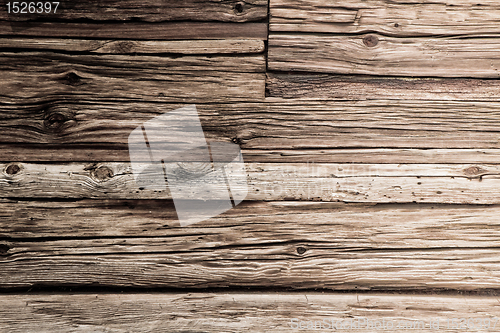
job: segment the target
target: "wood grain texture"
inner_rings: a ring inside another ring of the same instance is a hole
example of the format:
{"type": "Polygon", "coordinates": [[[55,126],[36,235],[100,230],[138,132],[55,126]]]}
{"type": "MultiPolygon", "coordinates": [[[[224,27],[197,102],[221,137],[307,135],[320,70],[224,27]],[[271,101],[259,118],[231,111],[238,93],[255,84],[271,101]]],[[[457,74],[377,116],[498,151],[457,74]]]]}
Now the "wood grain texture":
{"type": "Polygon", "coordinates": [[[461,77],[499,78],[500,58],[496,50],[500,47],[500,38],[496,36],[475,36],[470,38],[454,37],[433,38],[429,37],[418,37],[399,38],[373,34],[369,35],[300,35],[270,34],[269,39],[269,59],[268,66],[269,70],[286,71],[324,72],[324,73],[412,76],[461,77]]]}
{"type": "MultiPolygon", "coordinates": [[[[475,291],[497,289],[500,282],[498,247],[486,248],[451,247],[415,248],[365,247],[350,243],[347,247],[342,247],[342,241],[311,241],[295,236],[294,240],[278,235],[272,240],[261,242],[253,236],[245,239],[245,244],[235,244],[233,240],[236,236],[228,231],[222,235],[185,234],[181,237],[116,238],[24,241],[2,241],[0,260],[0,288],[17,288],[61,286],[79,286],[162,288],[257,287],[262,288],[271,286],[276,288],[350,290],[454,290],[475,291]]],[[[336,233],[336,227],[323,224],[314,233],[336,233]]],[[[362,231],[351,227],[349,231],[341,235],[358,234],[362,231]]],[[[403,227],[399,221],[397,232],[403,227]]],[[[459,239],[460,244],[468,243],[459,239]]],[[[431,230],[436,231],[433,223],[431,230]]],[[[438,232],[434,237],[442,236],[438,232]]],[[[257,223],[253,220],[246,223],[257,223]]]]}
{"type": "MultiPolygon", "coordinates": [[[[196,105],[207,140],[232,141],[241,145],[246,160],[256,162],[296,162],[330,162],[387,163],[498,163],[499,136],[498,127],[500,104],[492,99],[494,86],[464,94],[464,101],[452,100],[461,86],[439,86],[430,91],[423,89],[405,93],[404,88],[377,90],[378,86],[366,88],[376,100],[358,100],[370,96],[351,93],[345,86],[346,94],[325,84],[325,92],[336,90],[332,101],[309,100],[309,91],[313,91],[311,99],[315,99],[314,84],[300,93],[306,97],[300,99],[268,98],[263,102],[237,102],[242,99],[263,98],[264,82],[261,73],[236,73],[238,66],[231,57],[214,59],[199,57],[186,57],[165,60],[173,67],[162,70],[165,74],[159,74],[143,69],[139,61],[135,63],[135,68],[117,68],[112,55],[106,65],[114,69],[104,72],[99,68],[92,69],[84,63],[62,65],[53,69],[61,74],[45,74],[46,94],[40,93],[40,76],[26,68],[25,74],[34,76],[32,81],[13,76],[2,84],[5,89],[4,104],[0,106],[0,150],[3,161],[128,161],[127,139],[132,130],[153,118],[186,105],[165,103],[174,100],[183,100],[196,105]],[[203,76],[194,70],[204,61],[221,67],[221,71],[203,71],[203,76]],[[242,86],[240,91],[227,86],[242,86]],[[255,78],[254,82],[244,81],[248,77],[255,78]],[[176,78],[174,86],[170,80],[176,78]],[[224,90],[217,90],[222,84],[224,90]]],[[[246,65],[247,71],[258,70],[262,58],[253,58],[246,65]]],[[[157,57],[138,57],[144,60],[144,68],[157,57]]],[[[270,89],[275,92],[280,90],[271,84],[270,89]]]]}
{"type": "Polygon", "coordinates": [[[261,100],[264,95],[264,76],[265,62],[263,55],[233,56],[140,56],[118,55],[71,55],[46,52],[31,52],[11,53],[5,52],[0,55],[3,64],[1,71],[5,78],[0,83],[2,94],[2,103],[7,104],[27,102],[32,103],[65,100],[74,103],[93,95],[97,99],[123,101],[157,101],[182,100],[190,103],[231,100],[261,100]]]}
{"type": "Polygon", "coordinates": [[[383,77],[358,75],[354,76],[344,75],[320,74],[267,73],[266,88],[268,97],[272,97],[307,101],[312,100],[323,101],[326,105],[326,101],[334,101],[338,102],[347,101],[381,100],[391,104],[386,107],[398,106],[400,102],[414,103],[417,108],[421,101],[434,102],[436,107],[448,102],[448,109],[453,109],[453,105],[458,105],[462,102],[494,102],[498,100],[497,93],[500,88],[500,84],[498,80],[479,79],[447,78],[383,77]]]}
{"type": "Polygon", "coordinates": [[[139,40],[159,40],[218,39],[233,38],[267,40],[268,27],[266,23],[236,23],[214,22],[194,22],[190,21],[150,23],[136,22],[97,23],[69,22],[10,22],[0,21],[0,36],[26,36],[48,38],[46,37],[77,38],[139,40]]]}
{"type": "MultiPolygon", "coordinates": [[[[105,332],[109,330],[116,332],[205,332],[293,332],[291,324],[292,317],[304,322],[302,332],[315,332],[319,329],[307,329],[307,321],[324,321],[335,324],[339,321],[360,320],[358,332],[373,332],[374,328],[368,326],[367,320],[375,321],[383,318],[402,326],[389,331],[399,333],[414,329],[419,321],[425,321],[427,331],[431,321],[439,320],[439,332],[463,332],[464,329],[447,329],[447,319],[451,322],[451,318],[472,318],[476,320],[492,319],[489,328],[483,328],[481,332],[496,332],[498,323],[493,327],[493,317],[500,316],[496,296],[447,296],[371,294],[350,295],[334,293],[308,292],[297,293],[192,293],[82,294],[75,293],[65,294],[0,295],[0,329],[14,333],[80,332],[105,332]]],[[[353,331],[339,325],[335,332],[353,331]]]]}
{"type": "Polygon", "coordinates": [[[0,51],[5,50],[24,50],[29,49],[34,50],[57,51],[86,52],[102,54],[160,54],[164,53],[189,54],[229,54],[252,53],[260,53],[265,50],[264,41],[249,39],[236,39],[200,40],[156,41],[146,41],[138,40],[134,41],[112,40],[91,40],[69,39],[43,38],[0,38],[0,51]]]}
{"type": "Polygon", "coordinates": [[[8,14],[6,9],[1,11],[0,20],[13,21],[42,20],[83,20],[106,21],[146,21],[151,22],[174,21],[216,21],[241,22],[261,20],[267,18],[267,2],[263,0],[249,0],[242,2],[234,0],[220,1],[206,0],[202,1],[192,0],[174,0],[164,1],[146,0],[142,1],[132,0],[92,0],[83,2],[67,1],[61,2],[56,13],[46,14],[26,14],[22,15],[8,14]]]}
{"type": "MultiPolygon", "coordinates": [[[[498,165],[484,165],[384,164],[340,164],[294,163],[281,164],[271,163],[246,163],[248,190],[247,200],[290,200],[377,203],[448,203],[471,204],[499,204],[500,170],[498,165]]],[[[137,185],[129,163],[88,164],[84,163],[54,164],[39,164],[0,164],[0,170],[4,170],[0,177],[0,198],[77,198],[134,199],[172,199],[168,190],[145,189],[137,185]]],[[[194,199],[195,191],[185,191],[180,199],[194,199]]],[[[176,167],[175,163],[166,164],[167,174],[176,167]]]]}
{"type": "MultiPolygon", "coordinates": [[[[0,235],[4,249],[3,255],[12,255],[21,253],[28,243],[34,246],[37,241],[78,239],[82,240],[93,238],[89,243],[94,243],[100,238],[138,238],[157,237],[151,244],[157,247],[161,245],[161,236],[170,239],[164,244],[193,250],[199,247],[214,248],[228,246],[270,245],[276,242],[312,246],[316,244],[329,245],[336,249],[383,249],[494,248],[499,246],[500,224],[500,207],[495,205],[369,204],[353,204],[322,202],[284,201],[245,201],[231,210],[205,221],[185,227],[180,227],[172,200],[76,200],[61,201],[0,199],[1,214],[0,235]]],[[[137,246],[147,241],[141,240],[137,246]]]]}
{"type": "Polygon", "coordinates": [[[496,1],[451,0],[417,1],[357,0],[353,1],[343,0],[334,2],[321,0],[308,0],[304,1],[288,0],[271,0],[270,5],[270,31],[304,32],[356,34],[370,32],[376,32],[388,35],[407,37],[411,36],[448,35],[468,35],[500,33],[497,19],[500,14],[500,7],[496,1]]]}

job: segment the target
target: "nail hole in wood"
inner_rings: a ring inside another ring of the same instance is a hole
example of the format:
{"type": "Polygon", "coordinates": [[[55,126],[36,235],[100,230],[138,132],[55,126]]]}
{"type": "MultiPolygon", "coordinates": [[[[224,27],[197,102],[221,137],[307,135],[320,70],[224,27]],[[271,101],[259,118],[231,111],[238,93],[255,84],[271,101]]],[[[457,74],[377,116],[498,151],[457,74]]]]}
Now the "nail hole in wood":
{"type": "Polygon", "coordinates": [[[298,254],[302,254],[301,255],[305,253],[307,250],[303,247],[298,247],[297,250],[298,254]]]}

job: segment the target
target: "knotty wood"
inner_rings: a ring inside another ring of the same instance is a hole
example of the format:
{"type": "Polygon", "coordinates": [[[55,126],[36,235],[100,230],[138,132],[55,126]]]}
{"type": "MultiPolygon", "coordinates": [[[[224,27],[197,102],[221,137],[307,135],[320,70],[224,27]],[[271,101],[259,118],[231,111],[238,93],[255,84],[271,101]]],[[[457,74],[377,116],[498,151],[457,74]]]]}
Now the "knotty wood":
{"type": "Polygon", "coordinates": [[[98,1],[72,2],[62,2],[55,14],[8,14],[5,6],[0,13],[0,20],[17,21],[23,21],[36,19],[41,20],[75,20],[82,19],[100,21],[135,21],[139,20],[152,22],[173,21],[220,21],[241,22],[261,20],[267,18],[267,0],[249,0],[242,2],[236,0],[224,1],[171,0],[163,2],[152,0],[139,1],[135,0],[100,0],[98,1]]]}
{"type": "MultiPolygon", "coordinates": [[[[218,332],[292,332],[290,324],[292,317],[302,321],[345,320],[366,318],[372,320],[403,320],[411,322],[421,320],[428,324],[431,320],[440,319],[440,330],[448,332],[464,332],[456,329],[446,330],[446,320],[453,318],[468,318],[483,319],[499,316],[498,303],[495,296],[474,296],[359,294],[318,293],[309,291],[298,293],[186,293],[84,294],[77,293],[67,294],[4,295],[0,297],[0,329],[14,333],[38,332],[43,333],[66,331],[70,328],[79,332],[123,331],[144,332],[184,332],[189,331],[218,332]]],[[[374,332],[365,326],[355,331],[364,332],[374,332]]],[[[495,332],[492,321],[490,329],[481,330],[487,332],[495,332]]],[[[395,329],[390,332],[407,332],[408,329],[395,329]]],[[[350,331],[339,328],[335,331],[344,332],[350,331]]],[[[302,332],[315,332],[303,328],[302,332]]]]}
{"type": "Polygon", "coordinates": [[[79,38],[122,39],[133,40],[177,40],[200,39],[223,39],[227,38],[250,39],[267,40],[267,23],[232,23],[210,22],[179,22],[145,23],[138,22],[112,23],[41,22],[6,22],[0,21],[0,36],[26,36],[48,38],[46,37],[79,38]]]}
{"type": "MultiPolygon", "coordinates": [[[[268,242],[261,243],[251,237],[247,241],[248,245],[233,245],[231,232],[219,237],[213,246],[205,241],[205,235],[179,238],[178,242],[169,237],[161,238],[126,238],[78,240],[2,242],[2,252],[7,252],[0,257],[0,288],[23,288],[35,286],[102,286],[159,288],[256,287],[278,287],[300,289],[322,288],[336,290],[411,290],[422,289],[484,290],[497,288],[500,281],[498,248],[471,248],[453,247],[392,249],[379,247],[365,248],[352,244],[349,248],[339,247],[329,242],[308,242],[299,238],[292,242],[280,237],[268,242]]],[[[335,233],[336,227],[324,224],[322,228],[315,229],[317,233],[335,233]]],[[[256,223],[252,220],[246,223],[256,223]]]]}
{"type": "Polygon", "coordinates": [[[30,39],[32,38],[0,38],[0,50],[5,49],[11,50],[18,49],[51,50],[81,52],[123,54],[136,54],[152,53],[156,54],[165,53],[194,54],[227,54],[250,53],[260,53],[264,51],[264,41],[249,39],[234,39],[204,40],[162,41],[144,41],[138,40],[134,41],[110,40],[93,40],[42,38],[30,39]]]}
{"type": "MultiPolygon", "coordinates": [[[[147,66],[158,57],[139,57],[133,69],[117,67],[113,56],[109,56],[108,71],[104,72],[98,67],[94,69],[80,60],[77,65],[70,63],[54,70],[62,74],[46,76],[48,87],[45,94],[40,94],[39,77],[34,71],[42,65],[22,71],[33,81],[13,75],[4,84],[5,104],[0,106],[0,124],[2,131],[0,150],[3,161],[128,161],[127,139],[132,130],[159,115],[187,105],[162,103],[171,100],[184,100],[189,103],[196,103],[207,140],[238,142],[243,149],[244,157],[250,161],[294,162],[296,157],[305,162],[419,163],[498,163],[498,124],[500,104],[493,100],[495,85],[482,89],[480,85],[486,81],[478,81],[478,89],[464,94],[464,101],[452,100],[464,82],[456,86],[434,86],[430,92],[424,88],[403,94],[404,89],[394,91],[367,87],[376,100],[358,101],[364,97],[357,94],[343,96],[341,87],[334,96],[338,101],[315,101],[314,84],[303,90],[300,84],[290,90],[299,90],[304,97],[299,99],[283,99],[267,98],[263,103],[214,103],[229,98],[236,100],[263,97],[264,82],[257,79],[251,83],[243,81],[246,77],[257,78],[261,73],[237,73],[236,57],[219,58],[187,57],[164,60],[175,67],[161,70],[175,74],[157,74],[147,66]],[[193,71],[205,62],[221,66],[222,71],[193,71]],[[226,85],[238,85],[242,90],[234,90],[226,85]],[[435,149],[430,151],[413,151],[409,149],[435,149]],[[149,80],[137,78],[139,72],[149,80]],[[381,99],[385,90],[388,100],[381,99]],[[130,90],[117,90],[118,85],[130,90]],[[176,78],[175,85],[167,80],[176,78]],[[138,99],[150,99],[144,103],[138,99]],[[224,91],[217,90],[222,84],[224,91]]],[[[259,70],[261,58],[251,58],[245,65],[247,71],[259,70]]],[[[325,84],[325,93],[334,90],[335,81],[332,86],[325,84]]],[[[278,94],[281,90],[271,83],[271,90],[278,94]]],[[[352,85],[358,89],[361,83],[352,85]]]]}
{"type": "Polygon", "coordinates": [[[424,1],[346,0],[340,1],[308,0],[304,1],[286,0],[271,0],[270,5],[270,31],[337,33],[364,33],[373,31],[394,36],[464,35],[487,34],[500,32],[497,20],[500,14],[500,7],[496,1],[450,0],[424,1]]]}
{"type": "Polygon", "coordinates": [[[324,72],[328,73],[409,76],[466,77],[499,78],[500,57],[496,51],[500,46],[500,38],[496,36],[476,36],[469,38],[447,37],[438,38],[426,37],[399,38],[380,35],[371,35],[378,39],[378,43],[373,47],[365,45],[363,39],[369,35],[314,35],[306,34],[300,35],[270,34],[269,39],[269,59],[268,66],[269,70],[287,71],[324,72]]]}
{"type": "Polygon", "coordinates": [[[87,96],[92,96],[103,100],[110,99],[120,101],[127,100],[165,102],[173,99],[185,101],[189,103],[232,100],[261,100],[264,95],[264,75],[265,63],[263,55],[251,55],[238,57],[224,56],[184,56],[180,57],[109,55],[70,55],[45,52],[32,52],[10,53],[5,52],[0,55],[3,79],[0,83],[1,99],[3,103],[9,104],[24,101],[37,103],[58,100],[65,100],[76,104],[87,96]]]}
{"type": "MultiPolygon", "coordinates": [[[[365,164],[330,164],[296,163],[279,164],[271,163],[247,163],[246,168],[248,175],[248,195],[246,200],[312,200],[374,203],[407,203],[416,202],[429,203],[496,204],[500,203],[500,167],[496,165],[443,165],[425,164],[421,165],[365,164]]],[[[4,170],[0,177],[0,197],[41,198],[97,198],[120,199],[171,199],[169,191],[165,191],[140,188],[135,182],[129,163],[86,164],[82,163],[56,164],[23,164],[0,164],[0,170],[4,170]]],[[[181,199],[193,199],[193,193],[186,191],[181,199]]],[[[175,164],[166,164],[168,174],[175,164]]]]}

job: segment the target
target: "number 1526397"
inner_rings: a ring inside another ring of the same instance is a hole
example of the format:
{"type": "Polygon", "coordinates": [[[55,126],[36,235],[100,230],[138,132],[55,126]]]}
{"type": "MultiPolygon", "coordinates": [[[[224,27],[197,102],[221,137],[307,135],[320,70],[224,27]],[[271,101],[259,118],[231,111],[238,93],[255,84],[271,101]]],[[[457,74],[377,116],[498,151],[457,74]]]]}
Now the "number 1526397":
{"type": "Polygon", "coordinates": [[[7,7],[8,13],[19,14],[39,14],[46,13],[44,14],[56,13],[58,7],[60,3],[58,2],[8,2],[7,7]]]}

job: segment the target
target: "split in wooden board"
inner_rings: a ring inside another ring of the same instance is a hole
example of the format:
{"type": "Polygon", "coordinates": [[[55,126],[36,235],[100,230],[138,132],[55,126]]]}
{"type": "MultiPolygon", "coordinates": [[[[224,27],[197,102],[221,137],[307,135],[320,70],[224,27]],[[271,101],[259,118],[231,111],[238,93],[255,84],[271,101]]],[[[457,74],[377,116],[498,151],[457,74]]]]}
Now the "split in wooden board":
{"type": "MultiPolygon", "coordinates": [[[[303,322],[316,321],[328,323],[358,318],[361,323],[356,332],[371,332],[376,331],[365,320],[391,322],[402,327],[394,329],[390,332],[408,332],[425,323],[425,330],[430,330],[431,321],[436,331],[439,318],[439,329],[448,332],[461,332],[465,330],[452,328],[451,322],[453,318],[465,319],[465,325],[470,317],[469,326],[477,324],[482,332],[497,332],[498,302],[495,296],[400,295],[380,294],[344,294],[311,292],[289,293],[246,293],[242,292],[220,293],[177,293],[164,294],[156,293],[56,294],[0,295],[0,330],[16,333],[42,333],[65,332],[69,329],[80,332],[122,331],[145,332],[181,332],[192,331],[215,332],[286,332],[295,331],[291,325],[293,317],[303,322]]],[[[338,326],[337,332],[349,332],[354,330],[338,326]]],[[[319,330],[305,328],[297,331],[304,332],[315,332],[319,330]]]]}

